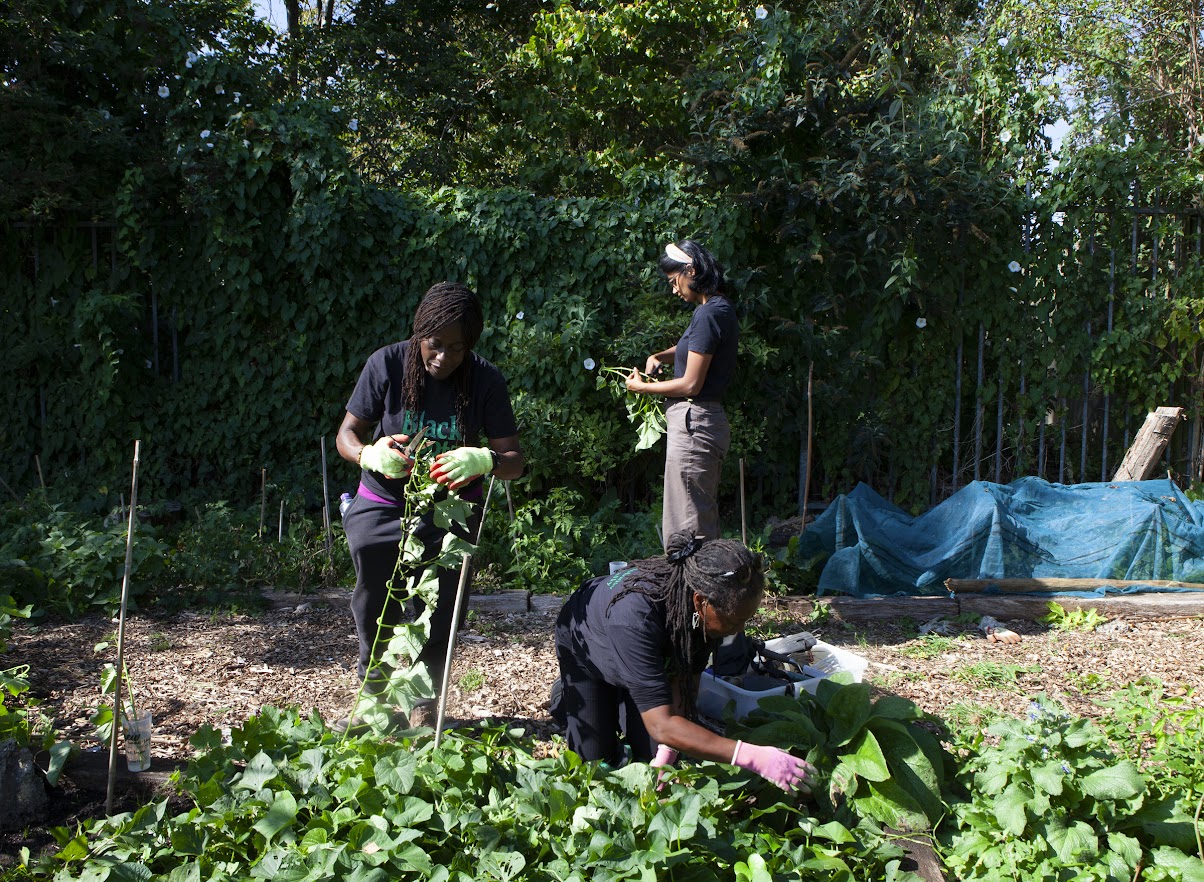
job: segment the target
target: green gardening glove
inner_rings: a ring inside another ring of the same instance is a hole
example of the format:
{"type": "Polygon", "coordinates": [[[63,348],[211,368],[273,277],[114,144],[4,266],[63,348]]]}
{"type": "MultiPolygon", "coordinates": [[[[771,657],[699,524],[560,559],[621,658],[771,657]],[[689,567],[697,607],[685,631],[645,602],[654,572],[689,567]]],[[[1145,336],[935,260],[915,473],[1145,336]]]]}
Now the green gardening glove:
{"type": "Polygon", "coordinates": [[[493,455],[489,448],[473,447],[461,447],[443,453],[436,457],[430,471],[432,479],[452,489],[456,489],[493,470],[493,455]]]}
{"type": "Polygon", "coordinates": [[[405,458],[392,446],[393,440],[388,436],[383,436],[372,445],[363,447],[360,455],[359,464],[362,468],[394,479],[408,477],[414,461],[405,458]]]}

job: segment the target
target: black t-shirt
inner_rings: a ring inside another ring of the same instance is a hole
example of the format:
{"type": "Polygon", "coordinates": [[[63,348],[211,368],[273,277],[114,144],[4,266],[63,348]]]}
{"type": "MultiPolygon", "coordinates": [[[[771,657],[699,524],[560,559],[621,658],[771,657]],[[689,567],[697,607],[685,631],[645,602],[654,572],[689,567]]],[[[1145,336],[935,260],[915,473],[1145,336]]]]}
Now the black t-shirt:
{"type": "MultiPolygon", "coordinates": [[[[600,680],[628,691],[640,712],[673,703],[669,669],[671,651],[664,605],[639,592],[630,592],[611,605],[615,597],[624,589],[645,578],[640,570],[630,567],[617,573],[588,580],[570,596],[560,614],[557,626],[557,647],[568,652],[582,668],[600,680]]],[[[708,648],[694,659],[693,672],[700,673],[705,666],[710,652],[708,648]]]]}
{"type": "MultiPolygon", "coordinates": [[[[368,358],[346,407],[347,411],[362,420],[378,424],[373,436],[373,441],[386,434],[412,435],[424,426],[428,428],[426,438],[435,443],[426,453],[433,455],[462,446],[482,446],[483,439],[509,437],[518,434],[517,425],[503,375],[494,365],[471,351],[466,360],[471,372],[468,400],[463,427],[457,425],[455,384],[426,376],[422,411],[416,414],[404,408],[404,367],[409,340],[381,347],[368,358]]],[[[406,479],[392,479],[364,469],[360,480],[373,492],[390,499],[402,500],[406,479]]]]}
{"type": "Polygon", "coordinates": [[[712,295],[707,302],[696,307],[686,331],[680,339],[675,350],[674,367],[675,379],[684,376],[689,352],[713,355],[702,388],[694,398],[700,401],[719,401],[735,375],[739,332],[739,321],[735,309],[729,300],[721,295],[712,295]]]}

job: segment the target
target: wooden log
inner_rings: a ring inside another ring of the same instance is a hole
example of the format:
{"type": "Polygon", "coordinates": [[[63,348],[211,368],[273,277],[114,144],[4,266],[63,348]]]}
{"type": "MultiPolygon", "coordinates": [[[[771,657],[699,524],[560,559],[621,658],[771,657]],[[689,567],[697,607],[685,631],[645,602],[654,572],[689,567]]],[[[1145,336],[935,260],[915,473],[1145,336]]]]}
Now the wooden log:
{"type": "Polygon", "coordinates": [[[531,592],[521,589],[503,591],[491,594],[474,594],[469,597],[469,609],[485,612],[498,613],[525,613],[530,611],[530,604],[531,592]]]}
{"type": "Polygon", "coordinates": [[[959,612],[993,616],[999,620],[1018,619],[1037,620],[1046,614],[1051,600],[1068,610],[1093,609],[1108,618],[1143,619],[1165,619],[1204,616],[1204,594],[1185,593],[1179,594],[1146,593],[1142,594],[1098,597],[964,594],[958,597],[959,612]]]}
{"type": "Polygon", "coordinates": [[[1204,616],[1204,593],[1146,593],[1100,597],[1048,596],[993,594],[961,594],[954,598],[910,597],[854,598],[838,596],[828,597],[793,596],[774,598],[771,603],[775,609],[785,610],[805,619],[816,606],[826,606],[836,618],[851,622],[865,622],[909,618],[914,621],[927,621],[937,617],[953,618],[963,613],[988,614],[1000,619],[1023,619],[1036,620],[1047,613],[1049,600],[1055,600],[1066,609],[1093,608],[1105,616],[1138,619],[1165,619],[1204,616]]]}
{"type": "Polygon", "coordinates": [[[815,606],[825,607],[837,618],[849,621],[868,621],[906,617],[925,621],[940,616],[956,616],[958,612],[957,600],[943,597],[905,597],[855,598],[839,596],[825,597],[790,597],[776,598],[774,602],[776,607],[804,617],[808,616],[815,606]]]}
{"type": "Polygon", "coordinates": [[[1112,481],[1138,481],[1147,480],[1157,469],[1158,463],[1178,422],[1183,418],[1184,409],[1180,407],[1160,407],[1148,414],[1146,420],[1114,476],[1112,481]]]}
{"type": "Polygon", "coordinates": [[[1126,588],[1133,587],[1168,588],[1180,588],[1204,591],[1204,583],[1197,583],[1162,580],[1130,580],[1078,578],[1016,578],[994,579],[951,579],[945,581],[945,588],[954,593],[981,593],[993,588],[1002,593],[1025,593],[1075,591],[1087,591],[1102,587],[1126,588]]]}

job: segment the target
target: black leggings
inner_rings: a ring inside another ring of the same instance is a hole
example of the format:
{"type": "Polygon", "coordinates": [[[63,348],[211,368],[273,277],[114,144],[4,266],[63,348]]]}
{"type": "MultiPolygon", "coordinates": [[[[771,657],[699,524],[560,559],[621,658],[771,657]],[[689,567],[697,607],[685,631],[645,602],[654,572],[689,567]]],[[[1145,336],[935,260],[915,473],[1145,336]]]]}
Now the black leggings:
{"type": "MultiPolygon", "coordinates": [[[[406,610],[395,600],[390,601],[386,584],[393,577],[399,553],[401,507],[356,496],[343,518],[346,535],[356,573],[356,584],[350,603],[355,622],[359,644],[357,671],[362,680],[373,660],[372,651],[380,620],[384,621],[378,653],[391,636],[391,627],[402,621],[405,614],[415,617],[426,608],[421,601],[411,601],[406,610]]],[[[429,639],[414,664],[425,663],[436,686],[441,682],[449,642],[452,632],[452,619],[460,573],[459,569],[440,571],[438,600],[431,619],[429,639]]],[[[414,535],[425,543],[424,558],[430,559],[439,552],[445,532],[425,518],[414,535]]],[[[453,531],[462,538],[475,537],[482,510],[476,506],[466,531],[456,527],[453,531]]],[[[467,610],[466,601],[461,608],[461,625],[467,610]]]]}
{"type": "Polygon", "coordinates": [[[595,678],[562,649],[558,639],[557,653],[561,672],[562,690],[559,706],[552,710],[558,721],[564,727],[569,748],[587,761],[598,760],[617,765],[622,757],[621,732],[631,747],[634,760],[648,762],[654,758],[656,748],[628,691],[595,678]]]}

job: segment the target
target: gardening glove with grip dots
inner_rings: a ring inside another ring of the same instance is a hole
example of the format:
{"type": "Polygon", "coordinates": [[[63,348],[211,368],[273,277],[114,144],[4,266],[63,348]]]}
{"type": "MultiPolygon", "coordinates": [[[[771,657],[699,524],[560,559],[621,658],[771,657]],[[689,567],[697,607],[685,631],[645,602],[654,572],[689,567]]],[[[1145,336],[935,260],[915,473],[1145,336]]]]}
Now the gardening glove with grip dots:
{"type": "Polygon", "coordinates": [[[412,467],[412,461],[403,457],[391,446],[394,442],[392,436],[382,436],[373,444],[362,448],[359,459],[359,465],[364,469],[381,474],[389,478],[403,478],[408,476],[412,467]]]}
{"type": "Polygon", "coordinates": [[[493,455],[488,448],[474,447],[461,447],[439,454],[431,468],[431,476],[434,480],[451,488],[456,489],[493,470],[493,455]]]}
{"type": "Polygon", "coordinates": [[[733,754],[732,763],[740,768],[757,774],[788,792],[798,791],[805,794],[810,793],[807,775],[816,772],[807,762],[775,747],[758,745],[737,741],[737,746],[733,754]]]}

